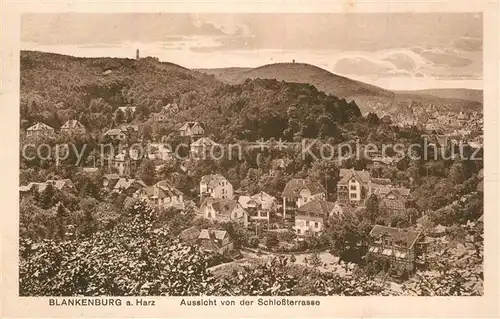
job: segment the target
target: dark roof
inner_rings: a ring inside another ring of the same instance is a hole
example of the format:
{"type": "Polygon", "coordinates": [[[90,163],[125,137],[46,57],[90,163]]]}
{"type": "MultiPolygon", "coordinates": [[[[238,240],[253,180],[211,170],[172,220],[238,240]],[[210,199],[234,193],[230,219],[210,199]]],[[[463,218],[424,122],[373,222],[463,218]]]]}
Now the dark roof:
{"type": "Polygon", "coordinates": [[[313,213],[328,216],[335,206],[335,202],[330,202],[323,200],[319,199],[315,199],[297,208],[297,211],[300,212],[309,213],[313,213]]]}
{"type": "Polygon", "coordinates": [[[379,238],[385,235],[389,235],[396,241],[400,242],[405,243],[407,248],[412,248],[422,231],[416,231],[398,228],[379,225],[375,225],[370,232],[370,236],[377,238],[379,238]]]}
{"type": "Polygon", "coordinates": [[[386,187],[382,187],[374,190],[374,194],[378,196],[385,196],[388,194],[392,192],[397,196],[401,196],[405,198],[407,198],[408,197],[410,193],[410,189],[404,188],[386,187]]]}
{"type": "Polygon", "coordinates": [[[196,226],[192,226],[192,227],[185,229],[179,234],[179,239],[183,240],[182,241],[194,243],[199,237],[200,236],[200,232],[196,226]]]}
{"type": "Polygon", "coordinates": [[[154,187],[158,189],[158,198],[162,198],[176,196],[180,196],[184,194],[166,181],[164,180],[155,184],[154,187]]]}
{"type": "Polygon", "coordinates": [[[283,197],[293,198],[297,197],[302,189],[307,188],[311,193],[313,195],[326,192],[323,186],[318,182],[309,181],[304,179],[300,179],[296,178],[289,181],[285,186],[284,190],[282,194],[283,197]]]}
{"type": "Polygon", "coordinates": [[[203,202],[201,206],[202,207],[206,206],[207,204],[211,204],[214,209],[217,213],[217,215],[231,216],[230,215],[231,213],[238,204],[239,204],[238,201],[229,199],[220,199],[216,198],[208,197],[203,202]]]}
{"type": "Polygon", "coordinates": [[[357,180],[362,183],[368,183],[370,180],[370,173],[367,171],[360,171],[352,169],[340,169],[340,178],[338,183],[341,184],[347,184],[351,178],[355,178],[357,180]]]}

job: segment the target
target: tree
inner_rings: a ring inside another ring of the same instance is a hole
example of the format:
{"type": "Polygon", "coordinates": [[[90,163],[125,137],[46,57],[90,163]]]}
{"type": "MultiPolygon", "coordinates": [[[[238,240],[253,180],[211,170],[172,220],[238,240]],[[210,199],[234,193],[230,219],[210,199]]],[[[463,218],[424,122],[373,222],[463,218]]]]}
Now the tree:
{"type": "Polygon", "coordinates": [[[274,232],[268,232],[267,236],[266,237],[266,246],[268,249],[272,249],[277,247],[279,243],[279,240],[277,234],[274,232]]]}
{"type": "Polygon", "coordinates": [[[329,160],[322,159],[314,162],[310,170],[310,176],[321,184],[324,185],[329,195],[334,192],[336,188],[339,177],[340,170],[333,161],[329,160]]]}
{"type": "Polygon", "coordinates": [[[143,160],[139,167],[137,172],[136,175],[137,178],[142,180],[146,185],[150,185],[154,184],[156,172],[155,166],[153,161],[148,159],[144,159],[146,160],[143,160]]]}
{"type": "Polygon", "coordinates": [[[318,252],[316,251],[314,251],[310,256],[308,259],[309,265],[316,269],[322,265],[322,261],[320,256],[318,252]]]}
{"type": "Polygon", "coordinates": [[[369,219],[374,224],[376,220],[379,215],[379,201],[377,196],[373,194],[366,200],[366,213],[369,219]]]}

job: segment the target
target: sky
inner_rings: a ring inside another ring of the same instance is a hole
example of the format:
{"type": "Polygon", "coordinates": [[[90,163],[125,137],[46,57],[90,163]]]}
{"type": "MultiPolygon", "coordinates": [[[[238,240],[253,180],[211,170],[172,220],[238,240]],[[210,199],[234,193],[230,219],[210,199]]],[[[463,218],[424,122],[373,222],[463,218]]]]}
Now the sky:
{"type": "Polygon", "coordinates": [[[306,13],[252,14],[134,13],[106,14],[80,13],[44,14],[25,14],[22,18],[21,35],[22,49],[35,50],[87,57],[135,57],[135,51],[139,48],[141,56],[151,56],[189,68],[253,67],[272,63],[296,61],[315,65],[334,73],[392,90],[405,90],[435,88],[463,88],[482,89],[483,45],[482,15],[478,13],[306,13]]]}

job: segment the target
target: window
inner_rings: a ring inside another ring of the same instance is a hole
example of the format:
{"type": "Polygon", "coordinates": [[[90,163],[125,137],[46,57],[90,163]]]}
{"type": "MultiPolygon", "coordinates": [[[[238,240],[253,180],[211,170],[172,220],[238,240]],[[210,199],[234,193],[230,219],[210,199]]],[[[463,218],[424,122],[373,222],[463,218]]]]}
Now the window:
{"type": "Polygon", "coordinates": [[[315,228],[319,228],[319,223],[317,222],[315,222],[315,228]]]}
{"type": "Polygon", "coordinates": [[[354,199],[357,198],[357,194],[355,193],[351,193],[350,196],[350,198],[354,199]]]}
{"type": "Polygon", "coordinates": [[[306,221],[306,226],[309,226],[309,221],[306,221]]]}
{"type": "Polygon", "coordinates": [[[262,217],[267,217],[267,212],[261,212],[260,215],[262,217]]]}
{"type": "Polygon", "coordinates": [[[357,191],[357,186],[356,185],[352,185],[351,184],[350,189],[355,191],[356,189],[357,191]]]}

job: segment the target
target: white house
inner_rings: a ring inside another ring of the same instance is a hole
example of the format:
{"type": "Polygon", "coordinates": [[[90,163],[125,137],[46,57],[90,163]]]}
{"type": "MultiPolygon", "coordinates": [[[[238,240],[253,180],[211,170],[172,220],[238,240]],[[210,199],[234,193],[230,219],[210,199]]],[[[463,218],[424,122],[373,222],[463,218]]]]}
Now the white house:
{"type": "Polygon", "coordinates": [[[223,176],[219,174],[213,174],[211,175],[206,175],[201,178],[200,185],[200,199],[202,200],[207,197],[222,199],[233,199],[233,187],[231,183],[223,176]]]}
{"type": "Polygon", "coordinates": [[[224,222],[234,221],[241,224],[245,227],[248,227],[248,222],[249,218],[248,213],[242,206],[238,201],[234,200],[226,199],[210,198],[206,198],[200,207],[200,213],[206,218],[213,221],[224,222]]]}
{"type": "Polygon", "coordinates": [[[180,136],[184,136],[194,138],[198,138],[204,135],[204,130],[200,124],[201,123],[195,122],[186,122],[179,130],[179,132],[180,136]]]}
{"type": "Polygon", "coordinates": [[[314,199],[319,199],[326,200],[326,190],[320,183],[306,180],[304,179],[291,179],[286,185],[282,194],[283,200],[283,216],[285,219],[288,213],[288,216],[293,218],[294,213],[297,208],[309,202],[314,199]]]}
{"type": "Polygon", "coordinates": [[[26,129],[26,135],[27,137],[34,136],[46,136],[53,135],[54,133],[54,129],[48,125],[47,125],[43,123],[39,122],[34,125],[26,129]]]}
{"type": "Polygon", "coordinates": [[[260,192],[252,196],[243,196],[243,195],[238,198],[238,201],[247,211],[251,220],[265,220],[269,222],[271,212],[277,209],[278,202],[276,198],[264,192],[260,192]]]}
{"type": "Polygon", "coordinates": [[[324,228],[325,220],[332,215],[338,213],[336,210],[335,203],[326,201],[322,199],[314,199],[307,203],[302,206],[297,208],[295,215],[295,223],[294,227],[293,227],[298,235],[305,235],[308,233],[316,233],[321,232],[324,228]]]}
{"type": "Polygon", "coordinates": [[[75,133],[85,133],[86,131],[85,127],[77,120],[68,120],[60,127],[60,131],[63,133],[70,133],[68,134],[75,133]]]}
{"type": "Polygon", "coordinates": [[[137,194],[138,198],[142,199],[146,199],[151,206],[159,208],[165,208],[172,207],[182,209],[185,207],[183,193],[171,185],[166,181],[160,181],[154,185],[142,188],[137,194]]]}
{"type": "Polygon", "coordinates": [[[221,149],[220,145],[209,138],[203,137],[190,144],[190,154],[192,158],[197,159],[210,159],[211,155],[218,156],[221,149]]]}

